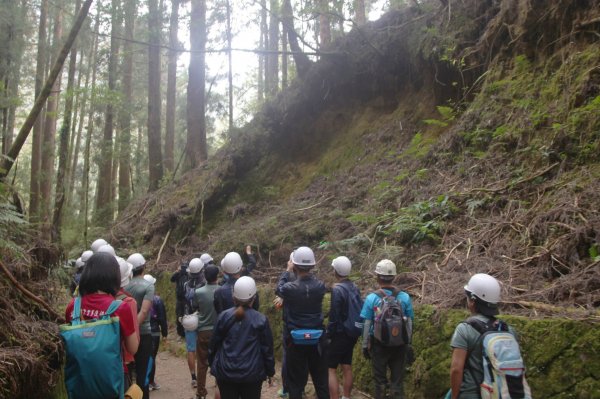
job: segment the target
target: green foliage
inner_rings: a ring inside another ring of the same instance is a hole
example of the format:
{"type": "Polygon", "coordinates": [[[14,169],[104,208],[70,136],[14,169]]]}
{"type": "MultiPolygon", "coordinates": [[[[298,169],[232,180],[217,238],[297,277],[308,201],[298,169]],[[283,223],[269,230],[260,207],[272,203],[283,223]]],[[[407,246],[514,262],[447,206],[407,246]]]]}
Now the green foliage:
{"type": "Polygon", "coordinates": [[[12,238],[15,237],[21,233],[22,229],[27,223],[22,216],[12,204],[10,204],[6,198],[6,186],[0,181],[0,249],[12,252],[18,254],[20,250],[17,244],[15,244],[12,238]]]}
{"type": "Polygon", "coordinates": [[[379,220],[383,223],[378,226],[378,231],[388,236],[396,237],[400,243],[406,244],[426,241],[437,242],[444,228],[444,222],[453,216],[456,212],[457,208],[450,200],[447,195],[441,195],[436,198],[416,203],[401,209],[397,212],[389,213],[384,214],[379,220]]]}
{"type": "Polygon", "coordinates": [[[425,119],[423,122],[428,125],[436,126],[441,127],[446,127],[453,121],[454,121],[456,116],[455,111],[453,108],[445,106],[437,106],[438,111],[442,117],[442,120],[434,119],[425,119]]]}

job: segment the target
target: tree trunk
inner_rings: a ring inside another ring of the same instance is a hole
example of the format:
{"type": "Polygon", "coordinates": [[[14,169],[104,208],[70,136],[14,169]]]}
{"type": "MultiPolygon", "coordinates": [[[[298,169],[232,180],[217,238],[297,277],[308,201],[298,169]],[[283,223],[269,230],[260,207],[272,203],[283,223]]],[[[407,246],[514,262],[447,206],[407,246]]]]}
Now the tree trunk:
{"type": "Polygon", "coordinates": [[[303,78],[309,70],[312,63],[306,54],[304,54],[298,42],[298,36],[294,28],[293,17],[293,12],[290,0],[283,0],[282,13],[282,23],[287,34],[290,48],[293,53],[293,58],[296,65],[297,74],[299,78],[303,78]]]}
{"type": "Polygon", "coordinates": [[[201,162],[207,159],[205,108],[205,55],[204,51],[206,46],[206,4],[205,0],[191,0],[190,29],[190,40],[192,53],[190,54],[189,73],[189,78],[187,92],[187,128],[186,163],[187,169],[194,168],[201,162]]]}
{"type": "Polygon", "coordinates": [[[319,18],[319,30],[320,48],[326,48],[330,45],[331,41],[331,21],[329,8],[327,0],[318,0],[319,18]]]}
{"type": "MultiPolygon", "coordinates": [[[[100,158],[97,189],[95,220],[101,226],[106,226],[112,222],[113,216],[113,205],[111,196],[113,152],[113,127],[115,112],[112,100],[106,103],[105,122],[103,132],[103,136],[100,147],[100,158]]],[[[119,24],[120,0],[112,0],[111,15],[111,38],[108,71],[108,91],[113,92],[116,87],[116,82],[118,47],[120,42],[117,38],[119,24]]]]}
{"type": "MultiPolygon", "coordinates": [[[[52,184],[55,162],[55,155],[56,127],[58,107],[60,97],[61,83],[61,76],[62,72],[60,72],[56,79],[52,88],[52,93],[48,96],[42,141],[41,179],[40,182],[40,217],[42,224],[42,236],[47,239],[51,239],[51,224],[52,184]]],[[[59,46],[62,35],[62,9],[57,9],[54,21],[52,53],[54,63],[58,56],[59,46]]]]}
{"type": "Polygon", "coordinates": [[[134,36],[135,23],[137,4],[137,0],[125,0],[125,38],[127,39],[124,43],[123,75],[122,88],[123,105],[120,114],[120,124],[121,132],[120,136],[119,177],[119,194],[118,207],[119,215],[127,206],[131,198],[130,179],[131,136],[131,118],[133,98],[132,82],[133,76],[133,47],[131,43],[134,36]]]}
{"type": "Polygon", "coordinates": [[[270,12],[268,48],[269,52],[267,56],[266,80],[265,85],[267,95],[274,96],[278,90],[278,61],[279,53],[278,55],[279,35],[279,19],[278,15],[279,11],[279,0],[270,0],[270,12]]]}
{"type": "Polygon", "coordinates": [[[91,93],[88,116],[88,121],[84,153],[83,178],[81,193],[81,203],[83,207],[82,211],[84,226],[84,244],[87,244],[89,205],[90,155],[91,141],[94,129],[94,118],[96,98],[96,86],[97,68],[96,59],[98,51],[99,41],[98,37],[100,21],[100,9],[98,9],[95,17],[94,30],[92,49],[90,62],[92,70],[91,85],[91,93]]]}
{"type": "Polygon", "coordinates": [[[231,131],[234,125],[233,120],[233,82],[232,59],[232,43],[231,20],[231,7],[230,0],[226,0],[227,13],[227,25],[226,29],[227,31],[228,53],[228,84],[229,106],[229,130],[231,131]]]}
{"type": "Polygon", "coordinates": [[[6,158],[0,163],[0,180],[5,179],[13,165],[34,124],[42,109],[44,104],[51,92],[53,85],[60,73],[65,60],[67,57],[71,46],[74,41],[89,10],[92,0],[86,0],[77,16],[69,34],[56,60],[51,69],[48,77],[46,81],[34,103],[33,107],[26,118],[9,151],[6,158]]]}
{"type": "Polygon", "coordinates": [[[266,0],[260,0],[261,9],[260,14],[260,27],[259,48],[261,51],[258,55],[258,60],[259,64],[258,69],[258,100],[260,101],[264,100],[265,94],[265,76],[266,56],[264,52],[262,52],[268,48],[268,34],[267,11],[266,0]]]}
{"type": "MultiPolygon", "coordinates": [[[[39,200],[41,161],[41,139],[43,124],[43,117],[38,115],[33,126],[31,158],[30,185],[29,219],[33,224],[39,220],[39,200]]],[[[35,86],[35,98],[38,98],[44,85],[46,54],[46,43],[47,37],[46,32],[46,28],[48,9],[48,0],[41,0],[40,11],[37,51],[36,67],[35,86]]]]}
{"type": "MultiPolygon", "coordinates": [[[[56,180],[55,197],[55,203],[52,221],[52,240],[55,242],[61,242],[61,232],[63,208],[65,200],[65,176],[67,172],[69,145],[69,137],[73,110],[75,74],[77,63],[77,49],[75,43],[71,49],[68,73],[66,95],[65,105],[62,124],[59,134],[59,160],[56,180]]],[[[77,0],[74,9],[79,10],[81,2],[77,0]]]]}
{"type": "Polygon", "coordinates": [[[178,36],[179,8],[179,0],[171,0],[172,6],[170,19],[169,44],[167,80],[166,124],[165,141],[165,146],[164,163],[166,172],[174,172],[174,148],[175,126],[176,102],[176,78],[178,53],[176,50],[179,46],[178,36]]]}
{"type": "Polygon", "coordinates": [[[365,0],[354,0],[355,19],[355,23],[360,26],[364,25],[366,22],[366,15],[365,0]]]}
{"type": "Polygon", "coordinates": [[[288,84],[288,54],[286,54],[288,50],[288,38],[286,34],[285,29],[281,23],[281,47],[282,51],[281,62],[281,85],[282,89],[287,88],[288,84]]]}
{"type": "Polygon", "coordinates": [[[160,68],[160,15],[157,0],[148,0],[148,6],[149,10],[148,15],[149,42],[148,51],[148,118],[147,123],[148,133],[149,188],[149,192],[157,189],[163,176],[162,148],[161,147],[161,102],[160,83],[161,79],[160,68]]]}

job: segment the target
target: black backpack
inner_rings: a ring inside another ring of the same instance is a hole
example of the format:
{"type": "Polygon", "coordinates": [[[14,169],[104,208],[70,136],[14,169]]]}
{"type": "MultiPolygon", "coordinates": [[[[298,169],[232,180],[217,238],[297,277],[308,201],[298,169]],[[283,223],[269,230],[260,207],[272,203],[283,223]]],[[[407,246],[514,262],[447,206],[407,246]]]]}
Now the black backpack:
{"type": "Polygon", "coordinates": [[[363,302],[358,289],[354,289],[341,283],[340,283],[335,286],[340,287],[346,292],[347,306],[344,313],[345,317],[343,324],[344,333],[351,337],[359,337],[362,333],[363,324],[361,322],[360,314],[363,306],[363,302]]]}
{"type": "Polygon", "coordinates": [[[383,345],[388,346],[400,346],[410,344],[412,336],[412,320],[404,314],[401,304],[397,297],[400,291],[394,287],[392,295],[389,295],[382,289],[373,292],[381,298],[381,302],[379,308],[375,313],[374,326],[374,338],[383,345]]]}
{"type": "Polygon", "coordinates": [[[179,274],[176,284],[176,296],[177,300],[184,301],[186,300],[186,295],[185,286],[187,282],[189,279],[189,277],[186,271],[180,271],[179,274]]]}

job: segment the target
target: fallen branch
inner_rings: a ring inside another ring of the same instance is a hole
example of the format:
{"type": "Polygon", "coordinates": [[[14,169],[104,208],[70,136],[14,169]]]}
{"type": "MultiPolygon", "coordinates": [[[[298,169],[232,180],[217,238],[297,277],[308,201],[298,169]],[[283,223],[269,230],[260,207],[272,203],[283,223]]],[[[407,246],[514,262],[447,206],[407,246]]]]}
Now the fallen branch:
{"type": "Polygon", "coordinates": [[[162,252],[166,243],[167,242],[171,232],[171,229],[170,229],[165,237],[161,246],[159,250],[155,264],[158,264],[160,260],[162,252]]]}
{"type": "Polygon", "coordinates": [[[0,267],[9,279],[19,291],[20,291],[28,298],[32,300],[42,306],[56,321],[60,323],[64,323],[65,321],[50,305],[41,298],[37,296],[30,291],[21,284],[16,279],[2,261],[0,261],[0,267]]]}
{"type": "Polygon", "coordinates": [[[308,207],[293,210],[290,212],[298,212],[308,210],[318,206],[325,202],[326,202],[334,198],[334,196],[331,196],[319,202],[308,207]]]}
{"type": "Polygon", "coordinates": [[[561,163],[557,162],[537,173],[526,178],[517,181],[513,183],[509,183],[499,188],[475,188],[467,191],[463,193],[459,193],[459,195],[468,195],[475,192],[494,193],[500,193],[508,190],[518,185],[529,182],[545,174],[561,163]]]}
{"type": "Polygon", "coordinates": [[[562,307],[539,302],[527,301],[513,301],[515,302],[504,301],[503,304],[509,304],[518,305],[527,308],[558,314],[567,314],[585,318],[588,318],[596,320],[600,319],[600,310],[594,309],[587,309],[571,307],[562,307]]]}
{"type": "Polygon", "coordinates": [[[444,267],[448,263],[449,259],[452,254],[458,247],[464,243],[464,241],[461,241],[451,249],[439,266],[444,267]]]}

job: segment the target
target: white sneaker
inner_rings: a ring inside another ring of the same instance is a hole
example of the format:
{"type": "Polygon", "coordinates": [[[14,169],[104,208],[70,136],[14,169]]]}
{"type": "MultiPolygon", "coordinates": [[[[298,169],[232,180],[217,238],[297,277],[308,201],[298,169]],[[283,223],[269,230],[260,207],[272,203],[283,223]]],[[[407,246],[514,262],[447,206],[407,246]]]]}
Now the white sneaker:
{"type": "Polygon", "coordinates": [[[197,380],[192,380],[191,383],[192,388],[197,388],[197,380]]]}

